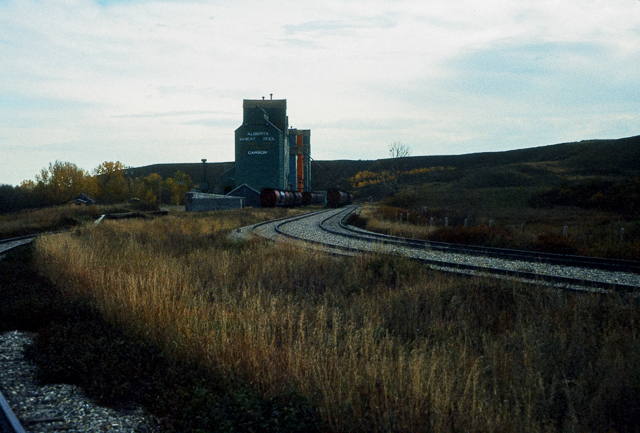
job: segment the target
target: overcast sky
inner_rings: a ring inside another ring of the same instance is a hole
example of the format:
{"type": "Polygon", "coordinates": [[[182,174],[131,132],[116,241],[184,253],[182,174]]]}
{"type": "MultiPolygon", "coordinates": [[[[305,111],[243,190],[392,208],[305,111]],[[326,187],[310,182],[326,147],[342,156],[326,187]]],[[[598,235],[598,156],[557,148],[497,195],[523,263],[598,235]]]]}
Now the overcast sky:
{"type": "Polygon", "coordinates": [[[110,0],[24,1],[0,0],[0,183],[17,185],[57,160],[72,162],[89,171],[105,161],[119,161],[131,166],[179,162],[234,161],[234,131],[242,122],[242,99],[287,99],[290,126],[310,130],[313,159],[375,159],[388,157],[388,144],[398,141],[410,146],[413,156],[507,150],[595,138],[617,138],[640,135],[640,0],[489,0],[484,2],[448,0],[322,0],[291,1],[223,0],[212,1],[110,0]]]}

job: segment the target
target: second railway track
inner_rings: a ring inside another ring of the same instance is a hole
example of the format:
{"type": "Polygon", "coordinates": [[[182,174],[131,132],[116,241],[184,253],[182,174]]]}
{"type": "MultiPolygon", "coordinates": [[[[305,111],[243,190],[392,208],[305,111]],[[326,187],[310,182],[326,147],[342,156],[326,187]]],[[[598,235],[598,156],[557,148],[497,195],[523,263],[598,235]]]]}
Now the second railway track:
{"type": "MultiPolygon", "coordinates": [[[[359,206],[350,206],[344,208],[324,210],[288,218],[266,222],[239,229],[234,235],[250,232],[269,239],[293,241],[334,254],[352,255],[372,252],[404,256],[441,271],[513,279],[567,289],[605,293],[614,291],[638,294],[640,290],[640,263],[573,256],[568,256],[433,242],[389,236],[358,229],[346,224],[346,218],[359,206]]],[[[35,390],[33,395],[20,391],[21,400],[30,399],[28,405],[18,411],[19,416],[26,420],[30,431],[56,431],[60,430],[91,431],[101,431],[106,425],[114,431],[126,431],[138,422],[138,429],[151,431],[154,422],[141,413],[134,415],[132,421],[121,414],[106,413],[103,409],[91,409],[101,413],[97,418],[84,416],[89,406],[83,403],[80,409],[71,406],[61,414],[63,404],[49,395],[43,398],[44,406],[34,411],[33,402],[39,399],[35,390]]],[[[21,427],[0,394],[0,430],[19,431],[21,427]]],[[[36,236],[0,240],[0,255],[9,250],[31,242],[36,236]]],[[[4,334],[5,341],[22,341],[23,336],[4,334]]],[[[17,350],[9,352],[6,347],[0,353],[17,357],[21,356],[17,350]]],[[[5,391],[10,391],[15,396],[4,376],[5,391]]],[[[65,402],[76,402],[65,393],[63,397],[65,402]]],[[[4,373],[9,370],[5,364],[4,373]]],[[[11,358],[6,362],[15,363],[11,358]]]]}
{"type": "Polygon", "coordinates": [[[377,252],[405,256],[442,271],[517,279],[529,282],[540,283],[574,290],[630,292],[640,291],[640,263],[634,262],[540,253],[534,252],[441,243],[387,236],[354,228],[343,223],[349,214],[356,210],[358,206],[350,206],[342,209],[321,211],[286,219],[259,224],[251,228],[255,234],[275,240],[287,239],[307,243],[331,253],[354,254],[368,252],[377,252]]]}

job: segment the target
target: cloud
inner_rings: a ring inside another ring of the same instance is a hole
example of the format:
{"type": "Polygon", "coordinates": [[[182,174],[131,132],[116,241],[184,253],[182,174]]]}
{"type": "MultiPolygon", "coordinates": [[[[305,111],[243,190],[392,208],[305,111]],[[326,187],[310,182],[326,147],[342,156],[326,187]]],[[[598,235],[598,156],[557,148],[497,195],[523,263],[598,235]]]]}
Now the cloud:
{"type": "Polygon", "coordinates": [[[397,24],[388,17],[380,16],[375,16],[377,17],[334,20],[326,20],[310,21],[295,25],[284,25],[285,32],[289,34],[307,33],[326,34],[337,34],[342,35],[353,34],[355,30],[366,29],[388,29],[393,27],[397,24]]]}
{"type": "Polygon", "coordinates": [[[86,146],[79,142],[60,142],[58,143],[51,143],[35,146],[30,148],[30,151],[34,151],[38,152],[42,151],[47,152],[59,152],[65,154],[73,153],[78,152],[82,152],[86,150],[86,146]]]}
{"type": "Polygon", "coordinates": [[[30,96],[14,92],[0,92],[0,110],[33,110],[40,111],[45,110],[49,111],[51,110],[55,111],[81,109],[98,106],[98,104],[79,101],[72,99],[65,99],[44,97],[30,96]]]}
{"type": "Polygon", "coordinates": [[[368,131],[396,131],[418,127],[426,122],[422,119],[396,118],[385,117],[376,119],[360,119],[356,118],[350,119],[343,119],[331,122],[322,122],[312,123],[306,126],[314,130],[319,129],[339,130],[368,131]]]}
{"type": "Polygon", "coordinates": [[[242,122],[234,119],[214,118],[205,118],[184,122],[182,123],[185,125],[192,125],[209,127],[218,128],[226,128],[230,130],[235,130],[235,128],[239,127],[242,122]]]}
{"type": "MultiPolygon", "coordinates": [[[[48,164],[47,157],[81,157],[92,167],[106,160],[125,160],[129,164],[206,158],[233,160],[233,132],[242,121],[242,100],[270,95],[288,100],[290,125],[312,129],[313,153],[328,158],[385,158],[388,142],[401,141],[413,146],[414,154],[480,151],[575,140],[640,133],[638,70],[640,66],[640,2],[633,0],[605,3],[594,0],[560,2],[496,0],[481,4],[470,0],[425,2],[418,0],[332,0],[300,2],[216,1],[100,0],[96,2],[48,2],[0,0],[0,133],[3,149],[27,149],[37,146],[52,146],[53,152],[35,151],[31,159],[36,170],[48,164]],[[76,153],[64,153],[66,145],[76,153]]],[[[25,178],[6,157],[0,165],[2,176],[25,178]]]]}
{"type": "Polygon", "coordinates": [[[132,114],[114,115],[113,118],[163,118],[172,117],[187,116],[207,114],[220,114],[216,111],[194,110],[190,111],[181,111],[159,112],[150,113],[132,114]]]}
{"type": "Polygon", "coordinates": [[[281,38],[278,42],[282,44],[288,45],[296,48],[307,49],[317,49],[321,46],[315,42],[297,38],[281,38]]]}
{"type": "MultiPolygon", "coordinates": [[[[526,100],[530,104],[546,104],[551,107],[564,107],[574,105],[585,106],[599,104],[626,104],[639,95],[640,87],[630,75],[622,73],[629,61],[629,57],[621,62],[614,47],[592,42],[551,42],[518,44],[508,43],[498,44],[488,49],[466,53],[451,60],[447,66],[451,72],[451,77],[443,86],[463,94],[476,97],[484,96],[505,101],[515,101],[526,100]],[[617,73],[611,74],[614,69],[617,73]]],[[[637,53],[634,60],[640,65],[640,58],[637,53]]]]}

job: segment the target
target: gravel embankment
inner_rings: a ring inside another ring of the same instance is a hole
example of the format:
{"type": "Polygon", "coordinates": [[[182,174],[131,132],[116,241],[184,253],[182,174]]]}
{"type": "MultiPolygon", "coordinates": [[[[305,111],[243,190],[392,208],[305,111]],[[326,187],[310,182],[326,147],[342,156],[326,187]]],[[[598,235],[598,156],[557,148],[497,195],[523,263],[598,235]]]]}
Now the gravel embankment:
{"type": "MultiPolygon", "coordinates": [[[[554,276],[577,279],[599,283],[605,287],[609,284],[622,284],[640,287],[640,275],[632,273],[608,271],[525,261],[504,259],[434,251],[428,249],[384,244],[367,240],[355,239],[344,235],[348,233],[338,224],[348,209],[337,209],[331,213],[335,216],[324,224],[333,231],[344,233],[342,235],[320,230],[319,224],[331,215],[327,213],[318,214],[283,225],[280,229],[284,232],[299,239],[325,244],[325,248],[337,253],[342,248],[401,255],[431,261],[446,262],[452,266],[461,265],[478,267],[483,268],[473,273],[485,275],[492,275],[491,269],[497,269],[509,271],[529,272],[542,276],[554,276]]],[[[253,232],[275,240],[291,240],[273,231],[274,223],[261,226],[253,232]]],[[[446,269],[446,264],[433,266],[439,269],[446,269]]]]}
{"type": "MultiPolygon", "coordinates": [[[[33,433],[69,432],[86,433],[98,432],[129,433],[134,432],[145,433],[157,431],[159,422],[141,409],[126,411],[118,411],[97,405],[84,395],[76,386],[64,384],[42,385],[36,379],[36,367],[25,359],[24,351],[32,342],[34,334],[16,331],[0,333],[0,391],[26,432],[33,433]]],[[[29,243],[33,239],[23,239],[11,242],[0,243],[0,261],[5,251],[29,243]]]]}
{"type": "Polygon", "coordinates": [[[97,405],[87,398],[76,386],[63,384],[39,385],[36,379],[36,368],[24,359],[25,348],[32,343],[33,334],[23,332],[14,331],[0,333],[0,390],[27,433],[46,432],[91,433],[96,432],[129,433],[135,432],[146,433],[157,431],[158,421],[139,408],[126,411],[118,411],[97,405]]]}

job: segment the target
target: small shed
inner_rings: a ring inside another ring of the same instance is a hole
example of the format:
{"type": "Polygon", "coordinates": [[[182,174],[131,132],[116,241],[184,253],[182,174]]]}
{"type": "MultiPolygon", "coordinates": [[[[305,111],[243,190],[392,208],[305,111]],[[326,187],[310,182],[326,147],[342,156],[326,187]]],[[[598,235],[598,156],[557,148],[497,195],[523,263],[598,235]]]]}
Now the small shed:
{"type": "Polygon", "coordinates": [[[231,197],[223,195],[203,193],[194,191],[190,191],[186,193],[185,202],[185,210],[189,212],[195,212],[219,210],[240,209],[244,207],[244,199],[241,197],[231,197]]]}
{"type": "Polygon", "coordinates": [[[70,201],[69,204],[73,204],[78,206],[85,205],[92,205],[96,203],[95,200],[94,200],[89,197],[84,193],[82,193],[76,198],[70,201]]]}
{"type": "Polygon", "coordinates": [[[244,198],[244,207],[260,207],[260,193],[246,184],[243,184],[226,194],[226,196],[240,197],[244,198]]]}

